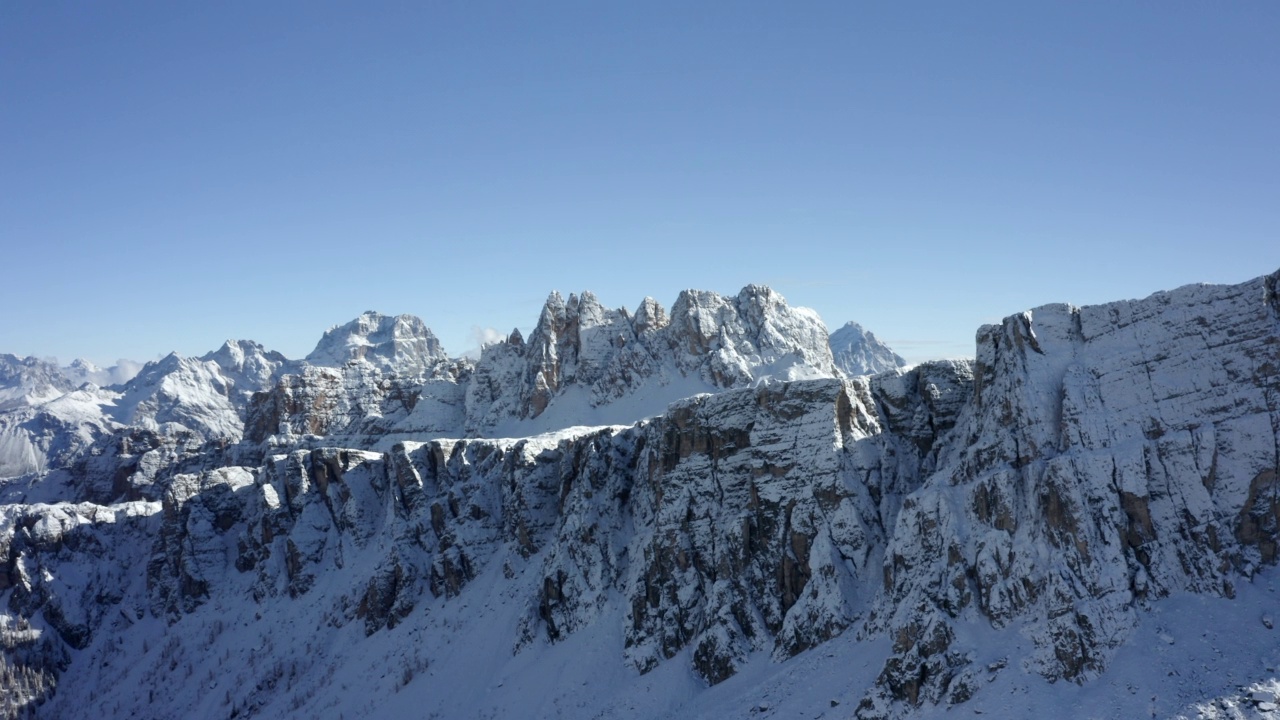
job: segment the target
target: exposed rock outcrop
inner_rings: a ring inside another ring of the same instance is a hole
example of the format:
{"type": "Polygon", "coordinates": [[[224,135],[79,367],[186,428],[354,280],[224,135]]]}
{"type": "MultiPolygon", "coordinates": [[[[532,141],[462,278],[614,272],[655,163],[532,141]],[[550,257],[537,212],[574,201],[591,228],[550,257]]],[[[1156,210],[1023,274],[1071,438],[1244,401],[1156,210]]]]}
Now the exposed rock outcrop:
{"type": "Polygon", "coordinates": [[[1280,317],[1267,297],[1276,275],[1233,287],[1191,286],[1143,299],[1082,308],[1054,304],[1016,315],[979,331],[974,396],[950,440],[937,472],[904,505],[886,551],[886,585],[876,625],[895,636],[896,661],[884,667],[882,692],[869,695],[867,708],[884,708],[885,698],[910,704],[947,701],[952,685],[966,686],[967,647],[956,641],[951,625],[979,618],[999,629],[1019,620],[1037,648],[1024,663],[1047,678],[1083,682],[1103,671],[1147,601],[1178,591],[1232,596],[1235,585],[1275,560],[1277,439],[1280,435],[1280,389],[1274,369],[1280,354],[1280,317]]]}
{"type": "Polygon", "coordinates": [[[351,447],[386,449],[398,441],[413,438],[458,436],[464,421],[464,395],[472,368],[467,361],[440,361],[430,374],[405,376],[389,373],[364,363],[350,363],[340,368],[309,367],[298,373],[284,376],[271,390],[256,394],[246,411],[246,444],[290,447],[300,444],[338,444],[351,447]]]}

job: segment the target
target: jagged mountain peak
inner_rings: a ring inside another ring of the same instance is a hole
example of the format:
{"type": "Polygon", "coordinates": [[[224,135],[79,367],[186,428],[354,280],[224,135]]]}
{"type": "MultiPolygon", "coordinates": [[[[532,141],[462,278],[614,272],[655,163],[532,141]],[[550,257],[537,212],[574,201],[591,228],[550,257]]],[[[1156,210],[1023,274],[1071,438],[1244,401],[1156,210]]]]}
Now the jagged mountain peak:
{"type": "Polygon", "coordinates": [[[554,317],[563,313],[566,305],[565,300],[561,293],[557,290],[553,290],[548,295],[541,312],[540,319],[550,317],[554,317]]]}
{"type": "Polygon", "coordinates": [[[571,325],[589,327],[600,324],[612,313],[621,313],[624,317],[629,315],[625,309],[611,310],[605,307],[591,290],[585,290],[580,293],[570,293],[566,301],[559,291],[552,291],[544,304],[534,334],[550,335],[564,333],[571,325]]]}
{"type": "Polygon", "coordinates": [[[743,287],[737,296],[740,302],[745,301],[780,302],[785,304],[785,299],[777,292],[767,285],[751,283],[743,287]]]}
{"type": "Polygon", "coordinates": [[[867,332],[860,324],[854,321],[848,321],[836,331],[836,333],[843,332],[856,332],[860,334],[866,334],[867,332]]]}
{"type": "Polygon", "coordinates": [[[218,349],[205,354],[201,359],[206,360],[212,360],[225,359],[237,361],[255,355],[273,356],[283,359],[283,355],[274,351],[268,351],[258,342],[250,340],[227,339],[218,349]]]}
{"type": "Polygon", "coordinates": [[[51,376],[58,374],[59,368],[55,361],[38,358],[34,356],[21,357],[13,354],[3,353],[0,357],[0,383],[8,384],[15,382],[21,377],[51,376]]]}
{"type": "Polygon", "coordinates": [[[669,402],[693,394],[743,386],[763,380],[834,376],[837,372],[830,355],[825,326],[812,310],[790,307],[781,295],[764,286],[750,285],[734,296],[693,289],[681,291],[669,314],[652,298],[644,298],[633,315],[624,308],[607,309],[590,290],[570,295],[567,302],[555,291],[543,306],[537,325],[524,344],[502,343],[486,348],[476,368],[476,377],[467,392],[468,434],[489,435],[513,421],[539,421],[514,432],[554,429],[588,421],[606,423],[632,422],[664,409],[669,402]]]}
{"type": "Polygon", "coordinates": [[[143,366],[136,376],[117,388],[119,395],[103,410],[114,422],[169,434],[192,433],[199,439],[240,440],[243,426],[242,414],[253,394],[270,388],[280,375],[296,369],[298,364],[287,359],[280,352],[266,350],[260,343],[247,340],[228,340],[218,349],[199,357],[184,357],[175,351],[143,366]]]}
{"type": "Polygon", "coordinates": [[[674,346],[683,350],[686,357],[710,357],[709,380],[718,387],[729,387],[757,381],[764,378],[791,379],[802,377],[829,377],[836,374],[824,324],[815,312],[807,308],[790,306],[781,294],[764,285],[748,285],[735,296],[726,296],[713,292],[694,290],[683,291],[672,308],[667,332],[674,346]]]}
{"type": "Polygon", "coordinates": [[[95,373],[103,370],[98,365],[84,358],[76,358],[64,369],[78,371],[84,373],[95,373]]]}
{"type": "Polygon", "coordinates": [[[714,306],[724,303],[732,303],[736,305],[753,304],[762,307],[770,305],[786,305],[786,300],[781,294],[766,285],[753,283],[743,287],[736,294],[728,295],[716,291],[694,288],[688,288],[681,291],[672,307],[673,313],[678,306],[714,306]]]}
{"type": "Polygon", "coordinates": [[[239,375],[249,375],[259,378],[257,385],[266,383],[276,370],[290,363],[284,355],[276,351],[268,351],[259,343],[249,340],[234,340],[228,339],[219,349],[208,353],[201,357],[199,361],[216,363],[224,372],[239,375]]]}
{"type": "Polygon", "coordinates": [[[171,351],[155,360],[146,362],[138,376],[155,374],[158,371],[162,371],[176,367],[186,358],[176,351],[171,351]]]}
{"type": "Polygon", "coordinates": [[[845,375],[850,377],[875,374],[906,366],[906,361],[872,333],[857,323],[850,321],[830,335],[829,342],[835,363],[845,375]]]}
{"type": "Polygon", "coordinates": [[[703,307],[712,307],[725,303],[724,296],[717,292],[713,291],[689,288],[680,291],[671,307],[671,315],[683,315],[688,313],[691,309],[703,307]]]}
{"type": "MultiPolygon", "coordinates": [[[[597,325],[604,321],[611,311],[602,304],[594,293],[584,290],[577,298],[576,304],[571,304],[580,326],[590,326],[597,325]]],[[[624,307],[612,312],[615,312],[626,318],[629,314],[624,307]]]]}
{"type": "Polygon", "coordinates": [[[639,336],[658,331],[667,326],[669,319],[665,309],[654,298],[646,296],[637,308],[633,316],[633,327],[635,334],[639,336]]]}

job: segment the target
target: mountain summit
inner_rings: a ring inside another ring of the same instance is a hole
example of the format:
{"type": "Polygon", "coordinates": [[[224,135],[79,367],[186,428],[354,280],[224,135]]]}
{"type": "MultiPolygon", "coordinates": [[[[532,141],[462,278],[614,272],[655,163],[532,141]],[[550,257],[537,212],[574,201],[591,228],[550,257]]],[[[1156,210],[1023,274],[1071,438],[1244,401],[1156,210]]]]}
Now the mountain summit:
{"type": "Polygon", "coordinates": [[[830,335],[829,341],[835,365],[847,376],[869,375],[892,370],[906,365],[905,360],[856,322],[849,322],[830,335]]]}
{"type": "Polygon", "coordinates": [[[364,362],[384,372],[420,376],[435,364],[448,359],[438,339],[419,317],[411,315],[388,316],[372,311],[367,311],[348,323],[329,329],[306,359],[308,363],[319,366],[340,367],[350,362],[364,362]]]}
{"type": "Polygon", "coordinates": [[[557,291],[549,297],[529,338],[488,346],[477,363],[475,378],[467,392],[468,433],[482,435],[538,432],[578,424],[626,424],[663,411],[670,402],[691,395],[775,380],[832,376],[836,373],[822,323],[811,310],[790,307],[778,293],[761,286],[747,286],[735,297],[691,289],[681,292],[669,313],[652,298],[645,298],[634,312],[604,308],[590,291],[565,299],[557,291]]]}

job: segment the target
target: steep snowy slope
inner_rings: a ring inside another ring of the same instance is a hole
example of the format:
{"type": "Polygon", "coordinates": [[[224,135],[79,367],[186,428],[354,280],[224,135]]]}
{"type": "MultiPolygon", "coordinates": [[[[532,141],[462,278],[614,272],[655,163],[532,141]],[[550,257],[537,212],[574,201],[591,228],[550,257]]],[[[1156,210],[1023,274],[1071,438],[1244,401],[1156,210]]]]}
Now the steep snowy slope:
{"type": "MultiPolygon", "coordinates": [[[[99,438],[111,432],[114,424],[109,418],[110,407],[119,397],[118,393],[87,385],[82,388],[37,401],[34,405],[21,405],[0,413],[0,481],[24,476],[36,477],[50,469],[69,465],[99,438]]],[[[8,488],[8,483],[0,482],[0,498],[8,488]]]]}
{"type": "Polygon", "coordinates": [[[243,430],[241,414],[253,394],[269,387],[276,377],[294,367],[282,354],[266,350],[254,342],[229,340],[220,349],[199,358],[182,358],[175,353],[147,365],[122,390],[122,395],[111,411],[112,419],[121,424],[155,431],[173,425],[207,439],[239,440],[243,430]]]}
{"type": "Polygon", "coordinates": [[[120,397],[115,391],[96,387],[94,380],[130,375],[130,368],[119,366],[103,370],[79,359],[66,368],[32,357],[18,358],[12,355],[0,355],[0,480],[27,475],[38,475],[50,469],[68,464],[97,438],[108,432],[112,425],[107,409],[120,397]]]}

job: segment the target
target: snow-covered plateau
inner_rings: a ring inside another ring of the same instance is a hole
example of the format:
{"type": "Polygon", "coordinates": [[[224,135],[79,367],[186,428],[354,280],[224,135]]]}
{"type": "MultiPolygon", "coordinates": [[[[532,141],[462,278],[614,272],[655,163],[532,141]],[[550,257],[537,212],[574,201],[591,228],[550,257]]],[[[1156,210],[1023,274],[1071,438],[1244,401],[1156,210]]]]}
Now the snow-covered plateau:
{"type": "Polygon", "coordinates": [[[1192,285],[1146,298],[1088,307],[1045,305],[979,329],[975,358],[901,366],[901,358],[852,322],[829,337],[819,317],[756,285],[734,296],[686,290],[669,310],[648,298],[634,311],[604,308],[592,294],[549,297],[533,331],[484,348],[478,360],[450,357],[421,319],[370,313],[330,330],[304,361],[237,340],[199,359],[168,356],[105,388],[82,378],[110,372],[0,355],[0,717],[210,718],[281,717],[568,718],[725,718],[1081,717],[1280,718],[1280,572],[1280,272],[1235,286],[1192,285]]]}

